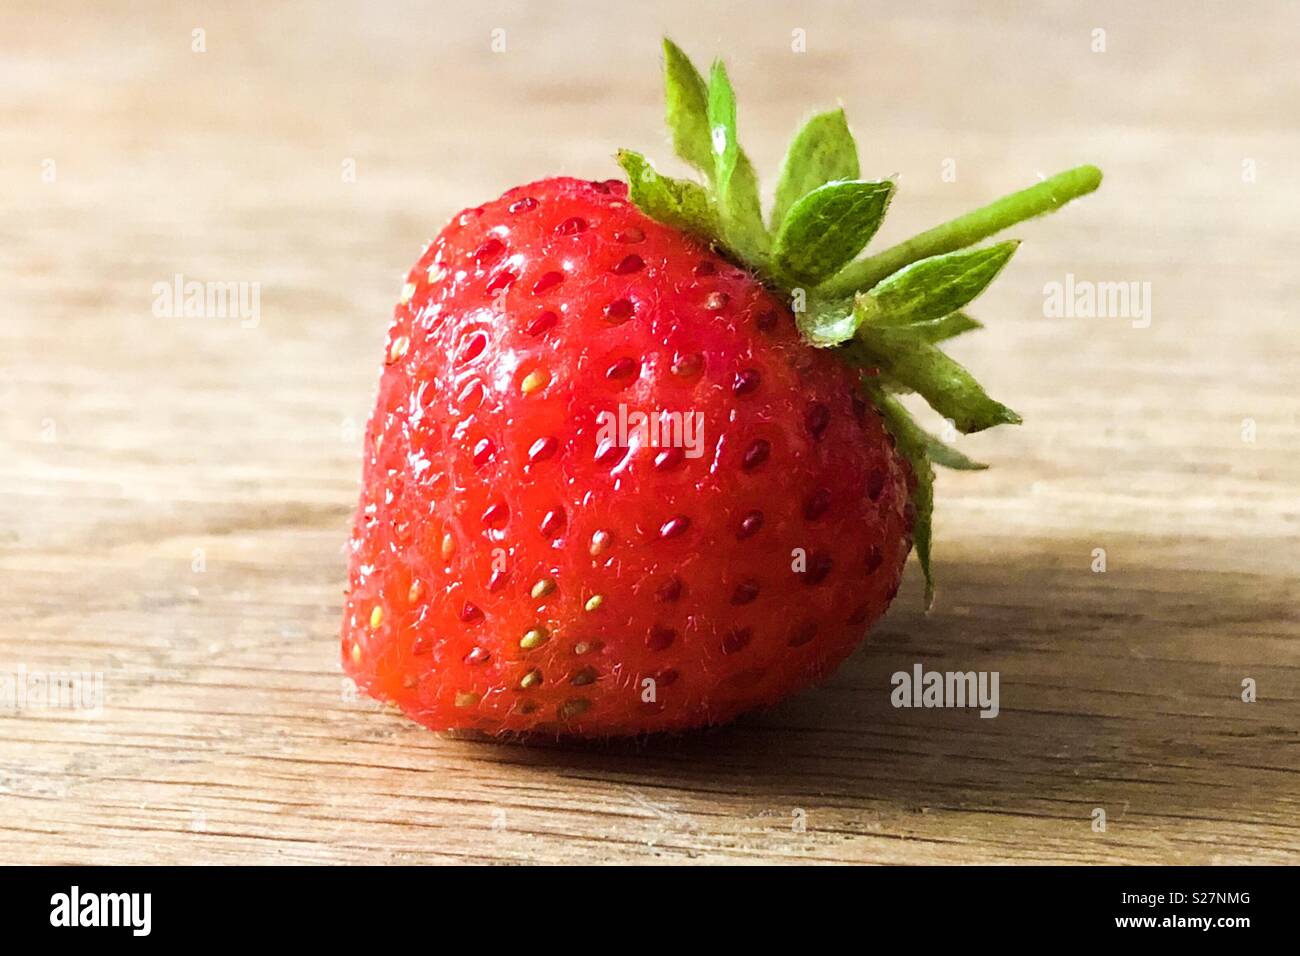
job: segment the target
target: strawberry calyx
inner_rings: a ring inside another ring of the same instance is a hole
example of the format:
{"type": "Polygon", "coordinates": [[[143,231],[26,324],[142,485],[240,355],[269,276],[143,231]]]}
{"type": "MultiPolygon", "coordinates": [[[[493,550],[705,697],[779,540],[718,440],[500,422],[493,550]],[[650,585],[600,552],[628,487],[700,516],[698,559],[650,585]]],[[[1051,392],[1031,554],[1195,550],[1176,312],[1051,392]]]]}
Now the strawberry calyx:
{"type": "Polygon", "coordinates": [[[962,310],[990,284],[1016,251],[1018,241],[975,245],[1011,225],[1054,210],[1098,188],[1102,173],[1094,166],[1078,166],[874,254],[861,256],[882,221],[896,190],[893,181],[861,179],[856,144],[841,108],[813,116],[794,137],[781,170],[770,215],[764,219],[756,171],[737,140],[735,95],[722,62],[714,62],[707,81],[675,43],[664,39],[666,119],[677,155],[702,173],[702,182],[663,176],[642,154],[622,149],[616,157],[628,176],[630,199],[649,217],[707,241],[784,296],[794,312],[802,338],[810,347],[831,349],[862,372],[861,385],[915,472],[913,543],[925,577],[927,609],[934,595],[931,555],[934,465],[963,470],[986,468],[921,429],[897,395],[915,392],[964,434],[1022,421],[1014,411],[989,396],[970,373],[940,350],[939,343],[982,326],[962,310]]]}

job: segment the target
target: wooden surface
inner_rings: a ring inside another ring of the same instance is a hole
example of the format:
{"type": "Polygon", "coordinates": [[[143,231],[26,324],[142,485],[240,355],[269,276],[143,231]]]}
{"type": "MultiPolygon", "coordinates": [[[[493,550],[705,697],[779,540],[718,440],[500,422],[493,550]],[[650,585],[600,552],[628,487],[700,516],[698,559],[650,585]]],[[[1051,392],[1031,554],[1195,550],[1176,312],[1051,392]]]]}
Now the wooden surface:
{"type": "Polygon", "coordinates": [[[441,862],[445,861],[1300,862],[1300,561],[1300,418],[1297,413],[1300,188],[1295,7],[1277,4],[882,5],[654,4],[612,15],[609,6],[559,4],[371,5],[110,5],[11,0],[0,9],[0,437],[0,672],[103,672],[103,711],[0,711],[0,862],[441,862]],[[741,98],[741,135],[770,181],[787,135],[814,105],[846,104],[871,175],[900,177],[886,242],[1079,161],[1101,164],[1108,178],[1097,197],[1014,232],[1029,242],[975,311],[990,328],[953,348],[1027,423],[963,442],[991,471],[940,476],[937,610],[923,616],[915,566],[889,616],[832,681],[770,712],[708,734],[619,745],[510,745],[438,737],[350,693],[336,662],[346,535],[385,328],[404,270],[452,212],[554,172],[609,177],[619,144],[664,157],[655,38],[666,30],[702,61],[726,51],[741,98]],[[938,670],[998,670],[1002,714],[891,708],[889,675],[919,662],[938,670]],[[1151,282],[1153,321],[1043,317],[1043,286],[1070,273],[1091,281],[1151,282]],[[261,322],[154,317],[152,285],[185,278],[261,283],[261,322]],[[790,51],[793,29],[806,30],[807,53],[790,51]],[[1257,681],[1258,701],[1240,700],[1245,678],[1257,681]],[[205,29],[206,53],[191,52],[193,29],[205,29]],[[1107,572],[1091,571],[1095,548],[1106,549],[1107,572]],[[493,29],[505,29],[506,52],[491,52],[493,29]]]}

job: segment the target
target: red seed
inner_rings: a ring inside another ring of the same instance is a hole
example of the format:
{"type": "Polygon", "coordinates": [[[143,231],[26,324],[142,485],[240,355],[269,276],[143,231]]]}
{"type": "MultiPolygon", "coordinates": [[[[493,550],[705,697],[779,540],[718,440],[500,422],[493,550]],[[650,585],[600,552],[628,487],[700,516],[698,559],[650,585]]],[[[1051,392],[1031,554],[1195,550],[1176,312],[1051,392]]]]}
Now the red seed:
{"type": "Polygon", "coordinates": [[[524,197],[514,202],[508,207],[508,211],[512,214],[517,214],[535,209],[538,204],[536,199],[532,197],[524,197]]]}
{"type": "Polygon", "coordinates": [[[561,509],[554,509],[547,512],[542,521],[540,526],[540,530],[543,535],[548,538],[552,538],[559,534],[565,526],[565,512],[561,509]]]}
{"type": "Polygon", "coordinates": [[[645,262],[640,256],[633,254],[629,254],[613,267],[612,272],[618,275],[628,275],[639,271],[644,268],[645,262]]]}
{"type": "Polygon", "coordinates": [[[500,239],[493,237],[485,241],[475,252],[473,258],[478,265],[482,265],[495,260],[505,249],[504,243],[500,239]]]}
{"type": "Polygon", "coordinates": [[[654,468],[659,471],[669,471],[680,465],[684,460],[684,452],[681,448],[670,447],[659,450],[654,459],[654,468]]]}
{"type": "Polygon", "coordinates": [[[487,294],[493,295],[506,290],[516,281],[517,277],[514,273],[508,270],[502,270],[490,281],[486,287],[487,294]]]}
{"type": "Polygon", "coordinates": [[[489,439],[485,438],[477,442],[474,448],[473,461],[476,466],[481,466],[487,463],[493,456],[495,452],[495,448],[494,443],[489,439]]]}
{"type": "Polygon", "coordinates": [[[681,596],[683,590],[683,586],[681,580],[674,576],[667,579],[664,583],[660,585],[656,592],[656,598],[663,603],[675,603],[681,596]]]}
{"type": "Polygon", "coordinates": [[[694,267],[694,275],[697,277],[705,277],[716,273],[716,267],[710,260],[702,260],[694,267]]]}
{"type": "Polygon", "coordinates": [[[809,408],[805,416],[805,423],[809,432],[815,440],[820,440],[830,421],[830,410],[826,405],[819,403],[814,403],[809,408]]]}
{"type": "Polygon", "coordinates": [[[770,452],[770,443],[764,439],[756,439],[746,450],[742,458],[742,468],[746,471],[751,471],[763,464],[768,459],[770,452]]]}
{"type": "Polygon", "coordinates": [[[620,323],[625,321],[633,315],[634,311],[633,303],[624,297],[609,303],[604,310],[604,318],[611,323],[620,323]]]}
{"type": "Polygon", "coordinates": [[[733,592],[731,599],[731,604],[738,606],[750,603],[757,598],[760,588],[757,582],[752,580],[747,580],[737,585],[733,592]]]}
{"type": "Polygon", "coordinates": [[[619,242],[631,244],[642,242],[645,238],[645,234],[643,230],[637,227],[631,227],[614,233],[614,239],[619,242]]]}
{"type": "Polygon", "coordinates": [[[738,396],[753,393],[758,387],[761,375],[757,370],[750,368],[738,372],[733,383],[733,393],[738,396]]]}
{"type": "Polygon", "coordinates": [[[771,331],[777,324],[779,316],[776,310],[772,309],[768,309],[760,313],[755,320],[756,327],[761,331],[766,332],[771,331]]]}
{"type": "Polygon", "coordinates": [[[886,479],[885,473],[878,469],[871,472],[868,477],[866,487],[868,498],[874,502],[879,498],[883,490],[886,479]]]}
{"type": "Polygon", "coordinates": [[[483,613],[480,608],[473,604],[467,602],[463,607],[460,614],[460,620],[465,623],[471,623],[483,619],[483,613]]]}
{"type": "Polygon", "coordinates": [[[746,514],[740,523],[737,533],[737,539],[742,540],[746,539],[757,533],[761,529],[764,518],[762,511],[752,510],[746,514]]]}
{"type": "Polygon", "coordinates": [[[656,625],[651,628],[646,640],[646,647],[654,652],[664,650],[673,644],[677,636],[676,631],[668,627],[656,625]]]}
{"type": "Polygon", "coordinates": [[[618,445],[613,439],[605,438],[597,446],[594,457],[597,462],[613,467],[624,459],[629,451],[627,447],[618,445]]]}
{"type": "Polygon", "coordinates": [[[461,411],[468,413],[478,408],[486,396],[486,388],[480,381],[469,381],[457,396],[457,401],[461,411]]]}
{"type": "Polygon", "coordinates": [[[588,228],[588,224],[586,220],[580,217],[570,217],[559,224],[555,229],[556,234],[561,236],[574,235],[583,232],[588,228]]]}
{"type": "Polygon", "coordinates": [[[822,552],[814,552],[809,558],[808,564],[804,576],[805,584],[812,585],[819,584],[826,579],[833,567],[833,561],[830,556],[822,552]]]}
{"type": "Polygon", "coordinates": [[[492,505],[483,513],[482,518],[484,524],[490,527],[498,527],[506,522],[509,516],[509,509],[503,502],[497,502],[492,505]]]}
{"type": "Polygon", "coordinates": [[[826,513],[831,503],[831,492],[824,487],[818,489],[811,494],[805,502],[804,513],[805,518],[810,521],[818,519],[826,513]]]}
{"type": "Polygon", "coordinates": [[[488,336],[483,332],[479,331],[474,333],[463,341],[457,360],[461,365],[472,361],[482,354],[488,344],[488,336]]]}
{"type": "Polygon", "coordinates": [[[489,579],[487,586],[490,592],[495,592],[500,590],[506,583],[509,577],[508,572],[499,568],[494,570],[489,579]]]}
{"type": "Polygon", "coordinates": [[[739,652],[749,645],[752,639],[752,630],[748,628],[737,628],[729,632],[723,639],[722,648],[723,653],[729,655],[739,652]]]}
{"type": "Polygon", "coordinates": [[[634,377],[638,369],[638,361],[628,357],[624,357],[615,361],[606,369],[605,376],[607,380],[622,380],[634,377]]]}
{"type": "Polygon", "coordinates": [[[555,312],[550,310],[546,310],[536,317],[527,327],[525,331],[532,336],[538,336],[543,334],[555,325],[557,321],[557,316],[555,312]]]}
{"type": "Polygon", "coordinates": [[[868,551],[865,563],[865,567],[868,574],[873,573],[880,567],[883,561],[883,556],[878,546],[872,546],[868,551]]]}
{"type": "Polygon", "coordinates": [[[528,454],[529,461],[534,464],[548,459],[553,456],[558,447],[558,441],[550,435],[535,441],[530,447],[528,454]]]}
{"type": "Polygon", "coordinates": [[[669,540],[680,536],[686,532],[690,524],[689,518],[679,515],[669,519],[661,525],[658,531],[658,537],[662,540],[669,540]]]}
{"type": "Polygon", "coordinates": [[[552,270],[542,275],[534,284],[532,291],[534,295],[542,294],[556,287],[565,279],[564,272],[552,270]]]}
{"type": "Polygon", "coordinates": [[[480,647],[475,646],[463,657],[463,662],[468,665],[479,665],[486,664],[491,658],[490,653],[480,647]]]}

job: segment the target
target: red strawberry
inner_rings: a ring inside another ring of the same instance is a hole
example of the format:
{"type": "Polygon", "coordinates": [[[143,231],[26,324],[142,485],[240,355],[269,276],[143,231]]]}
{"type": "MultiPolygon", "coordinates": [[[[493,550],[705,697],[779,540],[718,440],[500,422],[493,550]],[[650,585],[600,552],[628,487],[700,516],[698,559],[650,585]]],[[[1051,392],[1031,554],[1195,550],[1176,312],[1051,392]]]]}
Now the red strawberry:
{"type": "Polygon", "coordinates": [[[779,700],[829,672],[855,647],[896,593],[914,528],[928,582],[931,462],[980,468],[919,431],[890,392],[913,388],[966,432],[1018,418],[991,399],[932,343],[977,325],[956,310],[985,287],[1015,246],[956,252],[956,248],[1095,186],[1095,176],[1075,171],[984,209],[975,235],[969,217],[920,237],[926,241],[851,262],[878,226],[893,185],[858,180],[856,153],[839,112],[814,118],[796,140],[778,191],[773,231],[763,226],[752,170],[734,140],[734,101],[720,66],[707,87],[678,49],[667,44],[669,117],[682,156],[704,167],[710,187],[660,177],[636,154],[620,155],[633,186],[559,178],[520,187],[454,218],[413,267],[392,324],[376,410],[368,427],[362,497],[353,532],[342,650],[345,667],[362,688],[431,727],[607,736],[710,725],[779,700]]]}

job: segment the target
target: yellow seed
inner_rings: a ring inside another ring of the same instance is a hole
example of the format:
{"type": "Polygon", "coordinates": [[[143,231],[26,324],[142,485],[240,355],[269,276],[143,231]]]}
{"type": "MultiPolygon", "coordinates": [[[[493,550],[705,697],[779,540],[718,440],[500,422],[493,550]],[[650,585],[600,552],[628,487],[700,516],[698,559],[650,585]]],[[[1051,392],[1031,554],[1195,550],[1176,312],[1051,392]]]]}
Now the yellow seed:
{"type": "Polygon", "coordinates": [[[591,702],[585,698],[570,698],[558,706],[557,711],[557,717],[563,721],[567,721],[577,717],[586,712],[591,707],[591,702]]]}
{"type": "Polygon", "coordinates": [[[604,601],[603,595],[595,594],[585,602],[585,611],[592,612],[600,608],[604,601]]]}
{"type": "Polygon", "coordinates": [[[528,630],[520,641],[520,647],[526,650],[533,649],[542,645],[549,639],[549,633],[543,628],[533,628],[528,630]]]}
{"type": "Polygon", "coordinates": [[[547,596],[556,590],[556,584],[552,579],[546,578],[538,580],[533,586],[530,593],[533,599],[539,599],[547,596]]]}
{"type": "Polygon", "coordinates": [[[382,606],[376,605],[372,610],[370,617],[370,626],[373,630],[379,628],[383,620],[384,614],[382,606]]]}
{"type": "Polygon", "coordinates": [[[535,369],[526,376],[521,383],[520,387],[523,394],[527,395],[542,388],[549,383],[550,379],[549,375],[544,369],[535,369]]]}
{"type": "Polygon", "coordinates": [[[612,540],[612,536],[608,531],[602,530],[598,530],[592,535],[589,551],[593,557],[597,556],[604,552],[609,546],[612,540]]]}
{"type": "Polygon", "coordinates": [[[410,343],[409,337],[405,336],[401,336],[394,340],[390,348],[389,355],[389,362],[392,363],[397,361],[407,353],[410,343]]]}
{"type": "Polygon", "coordinates": [[[541,683],[542,681],[542,672],[535,668],[524,674],[519,683],[520,689],[528,689],[541,683]]]}
{"type": "Polygon", "coordinates": [[[405,304],[409,302],[413,296],[417,286],[409,282],[403,285],[400,303],[405,304]]]}
{"type": "Polygon", "coordinates": [[[356,664],[360,663],[362,655],[362,651],[360,645],[355,642],[352,647],[351,654],[352,661],[356,664]]]}
{"type": "Polygon", "coordinates": [[[454,703],[457,708],[467,708],[476,705],[480,699],[480,695],[473,692],[457,692],[455,696],[454,703]]]}
{"type": "Polygon", "coordinates": [[[434,263],[427,271],[427,275],[430,282],[440,282],[446,277],[447,273],[445,269],[439,264],[434,263]]]}
{"type": "Polygon", "coordinates": [[[444,559],[448,559],[455,553],[456,547],[456,541],[450,533],[445,533],[442,539],[441,546],[441,554],[444,559]]]}
{"type": "Polygon", "coordinates": [[[593,649],[593,645],[587,642],[579,642],[574,647],[574,653],[580,656],[587,653],[593,649]]]}
{"type": "Polygon", "coordinates": [[[417,579],[412,581],[408,591],[408,602],[412,604],[416,603],[419,599],[421,595],[421,582],[417,579]]]}

